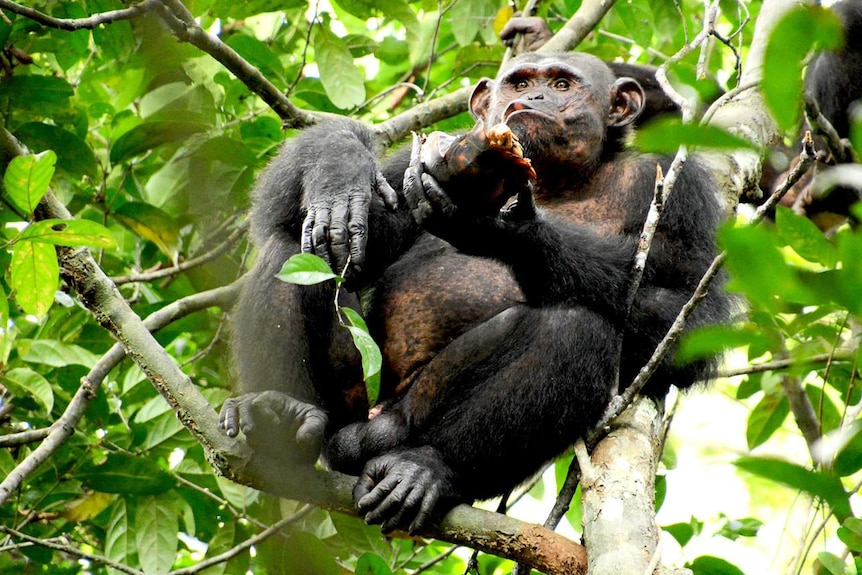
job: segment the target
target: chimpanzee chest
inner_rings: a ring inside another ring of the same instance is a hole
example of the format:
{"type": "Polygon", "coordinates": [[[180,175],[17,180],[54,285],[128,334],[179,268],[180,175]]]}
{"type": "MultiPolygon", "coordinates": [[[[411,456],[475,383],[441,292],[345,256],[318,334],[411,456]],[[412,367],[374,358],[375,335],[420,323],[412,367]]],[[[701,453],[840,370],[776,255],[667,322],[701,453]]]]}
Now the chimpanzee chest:
{"type": "Polygon", "coordinates": [[[369,326],[382,351],[384,362],[383,393],[399,394],[410,385],[413,375],[456,338],[470,329],[524,299],[510,271],[499,262],[462,254],[435,236],[425,235],[419,239],[407,254],[385,272],[374,291],[367,315],[369,326]]]}

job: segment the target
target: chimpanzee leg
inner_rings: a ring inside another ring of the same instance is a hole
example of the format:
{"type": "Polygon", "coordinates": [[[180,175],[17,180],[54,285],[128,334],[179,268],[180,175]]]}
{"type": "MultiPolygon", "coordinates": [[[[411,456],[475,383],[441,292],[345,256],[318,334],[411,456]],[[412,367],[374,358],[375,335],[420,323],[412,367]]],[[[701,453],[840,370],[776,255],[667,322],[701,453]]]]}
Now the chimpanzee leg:
{"type": "MultiPolygon", "coordinates": [[[[299,459],[314,459],[322,441],[327,417],[331,428],[338,428],[358,418],[364,419],[368,409],[362,379],[360,358],[347,331],[338,325],[335,314],[333,282],[309,286],[292,285],[279,280],[276,276],[286,259],[299,251],[297,243],[273,235],[262,247],[254,269],[245,278],[243,291],[233,312],[232,350],[242,395],[227,401],[222,409],[222,424],[231,436],[242,428],[254,449],[273,449],[283,451],[310,414],[314,413],[311,423],[308,454],[299,454],[299,459]],[[283,436],[284,441],[272,440],[283,436]]],[[[341,305],[356,306],[355,298],[343,291],[341,305]]]]}
{"type": "Polygon", "coordinates": [[[357,489],[358,503],[369,521],[381,521],[388,530],[406,523],[417,529],[438,497],[465,500],[494,496],[520,483],[544,463],[562,452],[598,420],[609,396],[614,375],[616,331],[607,318],[583,308],[536,308],[520,306],[507,310],[456,339],[426,366],[405,396],[369,422],[348,427],[336,435],[327,448],[333,467],[354,471],[357,464],[367,461],[357,489]],[[356,456],[354,460],[337,460],[345,454],[356,456]]]}

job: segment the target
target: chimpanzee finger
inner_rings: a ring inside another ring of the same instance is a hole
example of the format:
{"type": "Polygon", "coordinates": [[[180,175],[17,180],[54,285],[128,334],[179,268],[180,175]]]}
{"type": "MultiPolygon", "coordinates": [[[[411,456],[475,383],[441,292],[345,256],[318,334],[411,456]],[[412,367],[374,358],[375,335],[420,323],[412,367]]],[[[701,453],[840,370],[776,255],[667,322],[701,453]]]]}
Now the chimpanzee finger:
{"type": "MultiPolygon", "coordinates": [[[[331,211],[329,207],[318,207],[315,212],[315,221],[311,236],[312,238],[312,253],[313,253],[323,258],[332,269],[333,265],[329,249],[329,231],[331,211]]],[[[333,269],[337,273],[338,270],[333,269]]]]}
{"type": "Polygon", "coordinates": [[[375,177],[375,191],[383,200],[386,207],[391,210],[396,209],[398,204],[398,198],[397,194],[380,171],[377,171],[375,177]]]}
{"type": "Polygon", "coordinates": [[[338,274],[342,273],[346,265],[349,247],[348,227],[349,209],[348,201],[341,198],[332,205],[328,237],[328,248],[332,258],[331,265],[334,265],[333,271],[338,274]]]}
{"type": "Polygon", "coordinates": [[[435,178],[427,174],[422,174],[421,182],[427,198],[435,210],[449,217],[455,214],[457,207],[439,185],[435,178]]]}
{"type": "Polygon", "coordinates": [[[403,524],[404,519],[413,515],[417,507],[423,500],[425,489],[420,483],[412,483],[410,491],[404,498],[400,508],[393,516],[382,523],[381,528],[384,533],[389,532],[397,528],[401,528],[403,524]]]}
{"type": "Polygon", "coordinates": [[[408,529],[409,534],[413,534],[419,531],[424,527],[425,523],[436,505],[440,495],[441,487],[436,483],[431,483],[427,490],[424,491],[424,495],[421,504],[420,508],[413,521],[408,529]]]}
{"type": "Polygon", "coordinates": [[[239,401],[237,404],[237,410],[239,426],[243,433],[247,435],[254,432],[255,427],[254,422],[255,418],[253,414],[253,403],[249,401],[239,401]]]}
{"type": "Polygon", "coordinates": [[[353,489],[353,499],[356,503],[358,508],[358,502],[370,493],[374,488],[376,484],[370,475],[366,473],[361,473],[353,489]]]}
{"type": "Polygon", "coordinates": [[[223,404],[219,414],[219,427],[224,430],[227,436],[232,437],[236,437],[239,431],[239,426],[237,418],[237,408],[235,398],[228,398],[223,404]]]}
{"type": "Polygon", "coordinates": [[[301,251],[304,253],[313,253],[313,245],[312,234],[316,219],[315,214],[316,210],[312,205],[308,210],[302,226],[301,245],[301,251]]]}
{"type": "Polygon", "coordinates": [[[403,183],[403,191],[408,207],[412,210],[416,210],[420,200],[424,199],[424,194],[421,187],[421,178],[423,171],[421,157],[421,139],[414,131],[413,136],[411,152],[411,158],[408,167],[405,171],[403,183]]]}
{"type": "Polygon", "coordinates": [[[327,424],[327,417],[323,411],[316,409],[311,409],[302,417],[302,422],[297,431],[295,436],[298,443],[308,445],[312,445],[323,438],[327,424]]]}
{"type": "Polygon", "coordinates": [[[403,507],[415,485],[412,481],[404,480],[400,480],[380,503],[364,515],[365,523],[375,523],[380,522],[386,532],[386,526],[390,525],[389,532],[396,527],[398,523],[393,523],[393,518],[400,516],[404,511],[403,507]]]}
{"type": "Polygon", "coordinates": [[[349,219],[348,226],[350,241],[350,247],[351,265],[357,272],[361,271],[364,264],[367,242],[367,221],[370,204],[370,197],[364,194],[355,193],[350,195],[349,200],[349,219]]]}
{"type": "Polygon", "coordinates": [[[402,479],[399,475],[390,474],[384,476],[382,480],[377,483],[372,490],[357,501],[357,506],[360,511],[367,514],[372,512],[385,501],[389,494],[398,486],[402,479]]]}

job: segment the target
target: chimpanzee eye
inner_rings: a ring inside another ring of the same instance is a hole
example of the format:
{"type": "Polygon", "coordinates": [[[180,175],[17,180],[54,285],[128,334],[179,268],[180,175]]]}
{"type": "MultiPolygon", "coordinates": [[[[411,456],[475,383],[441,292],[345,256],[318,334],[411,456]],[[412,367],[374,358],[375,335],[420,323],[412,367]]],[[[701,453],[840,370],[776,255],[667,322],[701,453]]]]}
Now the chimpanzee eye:
{"type": "Polygon", "coordinates": [[[520,91],[521,91],[525,90],[528,86],[528,84],[526,80],[520,79],[522,80],[517,80],[514,82],[514,86],[515,90],[520,91]]]}
{"type": "Polygon", "coordinates": [[[571,86],[571,82],[567,79],[563,78],[559,78],[554,81],[554,89],[562,91],[568,90],[571,86]]]}

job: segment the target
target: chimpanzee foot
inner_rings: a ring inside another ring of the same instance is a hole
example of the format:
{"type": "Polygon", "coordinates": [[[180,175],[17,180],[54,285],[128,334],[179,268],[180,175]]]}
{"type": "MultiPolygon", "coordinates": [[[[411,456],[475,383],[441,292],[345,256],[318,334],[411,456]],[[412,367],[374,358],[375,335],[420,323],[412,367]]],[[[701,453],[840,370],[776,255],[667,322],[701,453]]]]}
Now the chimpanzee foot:
{"type": "Polygon", "coordinates": [[[281,455],[297,461],[315,462],[320,453],[327,423],[327,416],[321,409],[311,404],[298,400],[278,391],[270,390],[262,392],[251,392],[225,401],[220,412],[219,425],[229,437],[235,437],[242,430],[249,445],[257,451],[268,451],[279,450],[281,455]],[[290,439],[295,449],[291,449],[291,444],[285,445],[279,440],[290,439]]]}
{"type": "Polygon", "coordinates": [[[403,528],[412,534],[422,529],[438,502],[445,500],[452,501],[458,498],[451,481],[452,472],[432,447],[425,447],[384,455],[368,461],[354,489],[353,495],[360,513],[368,524],[379,523],[384,533],[403,528]]]}

